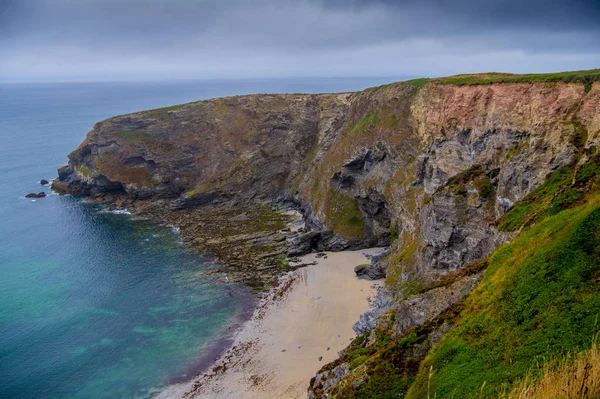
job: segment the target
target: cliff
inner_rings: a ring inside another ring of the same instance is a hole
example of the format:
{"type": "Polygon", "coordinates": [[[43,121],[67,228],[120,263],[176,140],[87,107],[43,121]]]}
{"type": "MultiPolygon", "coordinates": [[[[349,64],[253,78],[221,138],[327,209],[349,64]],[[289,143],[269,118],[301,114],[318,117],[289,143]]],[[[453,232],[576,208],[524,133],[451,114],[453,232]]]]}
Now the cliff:
{"type": "MultiPolygon", "coordinates": [[[[362,335],[336,363],[326,366],[311,383],[310,395],[321,397],[343,392],[343,397],[360,397],[362,390],[376,386],[384,393],[405,394],[414,379],[422,384],[411,391],[412,397],[422,397],[424,365],[435,363],[425,355],[431,350],[434,357],[442,335],[456,336],[456,322],[465,308],[476,312],[482,290],[494,261],[487,258],[502,244],[528,233],[529,226],[541,221],[540,203],[552,207],[554,202],[540,194],[532,200],[530,196],[558,171],[575,171],[593,161],[600,134],[600,70],[548,75],[518,75],[492,74],[399,82],[354,93],[311,95],[256,95],[221,98],[115,117],[96,124],[83,143],[69,155],[69,163],[59,169],[59,179],[52,185],[56,190],[95,196],[108,194],[157,203],[172,213],[217,206],[240,210],[268,202],[292,202],[301,207],[309,232],[288,238],[289,253],[391,245],[390,254],[372,266],[367,275],[385,277],[387,289],[381,295],[378,308],[362,317],[355,329],[362,335]],[[403,372],[406,378],[385,389],[377,384],[378,364],[390,365],[390,361],[373,360],[388,354],[388,340],[394,344],[392,368],[386,372],[403,372]],[[470,294],[483,278],[481,288],[470,294]]],[[[580,204],[596,187],[585,179],[578,200],[563,200],[564,209],[580,204]]],[[[572,176],[551,188],[565,197],[576,180],[572,176]]],[[[435,380],[438,392],[452,392],[448,380],[435,380]]],[[[512,383],[518,372],[497,383],[512,383]]],[[[523,375],[532,364],[522,361],[523,375]]]]}

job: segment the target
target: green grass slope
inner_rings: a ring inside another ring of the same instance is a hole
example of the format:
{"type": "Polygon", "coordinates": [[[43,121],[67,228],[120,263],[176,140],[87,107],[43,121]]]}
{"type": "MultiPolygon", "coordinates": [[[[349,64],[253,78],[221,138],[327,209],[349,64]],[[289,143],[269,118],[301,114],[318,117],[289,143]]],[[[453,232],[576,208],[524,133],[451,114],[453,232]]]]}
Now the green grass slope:
{"type": "Polygon", "coordinates": [[[600,69],[593,69],[591,70],[574,71],[539,74],[519,74],[497,73],[468,74],[432,79],[432,82],[443,84],[464,85],[477,85],[501,83],[529,83],[552,82],[575,83],[580,83],[585,85],[587,91],[591,90],[591,85],[595,82],[600,81],[600,69]]]}
{"type": "Polygon", "coordinates": [[[592,194],[584,204],[549,216],[523,233],[513,242],[498,249],[490,258],[483,282],[469,297],[456,325],[430,353],[422,364],[416,379],[406,398],[478,398],[495,397],[538,366],[557,356],[590,348],[594,335],[598,330],[598,315],[600,308],[600,196],[592,194]]]}

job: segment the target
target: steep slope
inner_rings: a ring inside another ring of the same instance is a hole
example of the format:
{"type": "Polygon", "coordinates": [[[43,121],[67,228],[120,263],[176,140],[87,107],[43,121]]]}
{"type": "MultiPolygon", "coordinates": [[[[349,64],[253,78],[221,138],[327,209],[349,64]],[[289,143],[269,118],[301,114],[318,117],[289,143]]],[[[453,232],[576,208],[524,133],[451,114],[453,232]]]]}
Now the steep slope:
{"type": "Polygon", "coordinates": [[[598,331],[597,320],[600,309],[600,298],[598,280],[600,269],[600,208],[596,199],[589,204],[553,217],[520,236],[515,242],[503,247],[492,255],[483,282],[465,303],[465,308],[456,324],[443,340],[426,358],[407,398],[425,398],[429,380],[430,391],[441,397],[454,395],[458,397],[495,397],[507,385],[522,377],[538,363],[569,351],[576,351],[589,348],[594,336],[598,331]]]}
{"type": "Polygon", "coordinates": [[[498,221],[501,228],[524,228],[523,233],[514,241],[499,248],[488,259],[464,270],[463,275],[425,292],[407,298],[386,315],[387,319],[368,337],[364,335],[354,341],[337,362],[329,366],[312,381],[313,395],[320,396],[325,389],[330,397],[400,397],[414,398],[433,397],[496,397],[532,371],[534,381],[540,364],[563,354],[590,348],[599,327],[600,229],[600,173],[598,156],[592,157],[583,156],[578,164],[561,168],[498,221]],[[465,285],[474,279],[479,281],[482,267],[486,269],[482,282],[463,302],[465,285]],[[326,389],[326,384],[334,381],[332,369],[345,367],[345,377],[326,389]],[[391,384],[390,374],[396,376],[391,384]],[[422,312],[431,312],[423,317],[422,312]]]}
{"type": "MultiPolygon", "coordinates": [[[[508,304],[483,290],[493,285],[495,293],[517,296],[518,292],[492,284],[497,273],[532,273],[540,262],[529,264],[518,259],[510,264],[498,254],[543,236],[540,229],[549,231],[546,241],[534,242],[554,254],[581,243],[575,239],[594,217],[593,183],[577,173],[595,176],[595,150],[600,139],[600,70],[540,75],[483,74],[394,83],[354,93],[311,95],[253,95],[210,100],[116,117],[97,124],[78,149],[71,153],[53,186],[58,191],[123,198],[169,210],[174,220],[190,219],[191,212],[215,213],[215,205],[252,218],[254,213],[241,211],[271,202],[293,202],[302,210],[308,231],[293,237],[277,235],[291,255],[316,250],[391,245],[390,255],[375,265],[371,274],[386,277],[386,290],[382,292],[376,309],[362,317],[355,330],[362,334],[335,363],[326,366],[310,385],[312,396],[372,397],[396,394],[424,397],[423,385],[439,393],[438,398],[456,391],[468,396],[486,380],[487,394],[525,374],[532,364],[526,360],[541,354],[532,349],[535,338],[518,329],[517,322],[507,325],[486,319],[508,304]],[[486,352],[477,352],[501,335],[474,335],[469,325],[482,311],[489,328],[506,337],[532,339],[520,345],[500,345],[486,352]],[[487,368],[459,363],[471,355],[478,360],[490,356],[487,368]],[[504,378],[488,379],[487,371],[507,363],[504,378]],[[457,343],[466,332],[476,338],[460,347],[457,343]],[[518,240],[488,258],[497,248],[518,236],[518,240]],[[443,351],[466,350],[456,358],[443,351]],[[460,387],[457,381],[463,377],[472,382],[460,387]],[[586,202],[579,210],[562,210],[586,202]],[[560,223],[565,214],[570,218],[567,226],[560,223]],[[402,376],[390,381],[389,373],[402,376]],[[476,367],[481,373],[466,373],[476,367]]],[[[560,352],[584,346],[592,332],[585,326],[571,343],[543,338],[560,352]]],[[[590,284],[580,272],[578,285],[569,295],[584,295],[590,284]]],[[[531,257],[554,265],[543,251],[530,253],[531,257]]],[[[510,274],[516,285],[528,281],[523,275],[510,274]]],[[[530,318],[522,306],[515,317],[530,318]]],[[[547,295],[546,306],[562,299],[547,295]]],[[[543,320],[537,326],[545,331],[552,327],[543,320]]],[[[565,325],[588,321],[565,318],[565,325]]],[[[282,253],[281,246],[264,256],[282,253]]],[[[569,277],[555,271],[559,281],[569,277]]],[[[261,246],[271,248],[262,237],[261,246]]],[[[257,258],[264,254],[247,251],[257,258]]]]}
{"type": "Polygon", "coordinates": [[[345,96],[283,95],[255,95],[224,98],[187,104],[115,117],[98,123],[79,147],[69,155],[69,165],[60,171],[61,181],[68,184],[68,189],[90,194],[120,191],[135,199],[158,198],[179,198],[182,206],[226,201],[234,198],[238,202],[247,201],[257,196],[261,199],[270,199],[278,195],[289,186],[289,182],[302,171],[306,154],[317,137],[321,99],[330,99],[333,103],[342,102],[345,96]]]}

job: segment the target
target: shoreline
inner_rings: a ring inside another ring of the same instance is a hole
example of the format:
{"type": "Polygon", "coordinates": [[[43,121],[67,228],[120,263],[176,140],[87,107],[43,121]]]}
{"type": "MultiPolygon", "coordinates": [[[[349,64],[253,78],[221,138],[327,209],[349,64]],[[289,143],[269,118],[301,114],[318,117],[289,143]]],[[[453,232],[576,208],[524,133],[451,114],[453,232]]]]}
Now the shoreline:
{"type": "MultiPolygon", "coordinates": [[[[234,283],[235,289],[248,291],[244,295],[242,308],[234,317],[230,324],[225,328],[220,331],[220,336],[210,340],[202,350],[202,355],[192,361],[184,374],[177,376],[172,376],[167,383],[166,387],[187,383],[197,375],[209,371],[213,366],[233,344],[237,336],[238,332],[246,323],[252,319],[255,310],[260,302],[260,297],[250,291],[251,290],[239,283],[234,283]]],[[[165,388],[164,384],[162,387],[154,388],[154,392],[150,394],[149,398],[154,398],[165,388]]]]}
{"type": "MultiPolygon", "coordinates": [[[[285,272],[281,259],[287,255],[293,246],[293,240],[304,234],[304,220],[298,209],[291,204],[259,204],[255,206],[237,206],[229,204],[208,205],[186,209],[172,209],[166,200],[135,200],[122,195],[100,195],[83,198],[84,202],[105,207],[105,211],[127,213],[137,218],[147,219],[177,229],[177,233],[191,251],[210,256],[220,266],[219,272],[228,275],[229,281],[241,283],[257,291],[262,291],[285,272]]],[[[290,268],[302,267],[306,265],[296,262],[291,262],[290,268]]]]}
{"type": "Polygon", "coordinates": [[[180,398],[305,398],[310,380],[322,366],[337,358],[337,352],[345,348],[355,336],[352,326],[363,312],[369,310],[371,298],[376,295],[376,287],[382,283],[357,278],[353,270],[355,266],[369,261],[364,254],[373,255],[382,252],[382,247],[354,251],[329,252],[322,258],[313,253],[300,257],[304,263],[316,263],[287,273],[279,279],[279,284],[261,299],[250,318],[232,333],[233,338],[231,346],[221,354],[209,369],[188,382],[170,385],[161,392],[153,396],[153,399],[180,398]]]}
{"type": "MultiPolygon", "coordinates": [[[[155,387],[149,395],[150,399],[183,398],[261,398],[305,398],[311,380],[323,366],[335,360],[338,352],[346,348],[356,335],[352,327],[363,313],[369,310],[381,281],[359,279],[354,272],[355,266],[370,262],[370,257],[386,250],[384,246],[358,250],[347,250],[338,252],[312,253],[290,259],[287,273],[277,267],[247,269],[239,279],[236,272],[214,257],[223,266],[214,273],[223,274],[228,281],[246,286],[254,297],[221,337],[212,342],[207,352],[190,367],[188,373],[171,378],[166,385],[155,387]],[[270,280],[271,289],[258,295],[248,279],[249,274],[270,280]]],[[[196,228],[191,228],[180,218],[174,218],[171,210],[162,211],[156,207],[162,202],[141,202],[124,199],[101,197],[92,199],[88,197],[83,201],[104,206],[105,212],[126,214],[151,220],[171,228],[193,250],[204,252],[193,239],[196,228]]],[[[275,231],[260,233],[266,241],[273,241],[271,235],[277,232],[295,236],[303,231],[305,225],[297,209],[277,207],[277,211],[285,218],[285,223],[275,231]]],[[[201,223],[204,210],[194,209],[179,213],[193,216],[193,220],[201,223]]],[[[219,212],[233,211],[244,216],[239,222],[245,224],[249,210],[224,207],[219,212]]],[[[238,222],[235,216],[224,220],[238,222]]]]}

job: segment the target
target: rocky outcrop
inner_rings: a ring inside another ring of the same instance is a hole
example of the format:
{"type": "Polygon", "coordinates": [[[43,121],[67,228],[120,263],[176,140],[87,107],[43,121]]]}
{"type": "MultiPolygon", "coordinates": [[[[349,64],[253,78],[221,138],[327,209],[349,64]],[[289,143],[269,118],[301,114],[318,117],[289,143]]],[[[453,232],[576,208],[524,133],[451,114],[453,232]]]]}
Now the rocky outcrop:
{"type": "Polygon", "coordinates": [[[30,193],[26,195],[25,194],[25,198],[41,198],[46,197],[46,193],[42,192],[38,192],[40,193],[30,193]]]}
{"type": "Polygon", "coordinates": [[[393,326],[393,330],[396,336],[402,336],[407,332],[423,325],[434,319],[451,307],[459,303],[478,285],[482,278],[482,273],[478,273],[473,275],[465,277],[447,286],[432,289],[422,294],[410,296],[395,307],[395,314],[393,326]]]}
{"type": "Polygon", "coordinates": [[[354,271],[357,277],[369,280],[377,280],[385,278],[388,266],[389,266],[389,260],[386,258],[389,258],[390,252],[389,250],[385,250],[379,254],[371,257],[370,262],[371,263],[359,265],[354,268],[354,271]]]}

